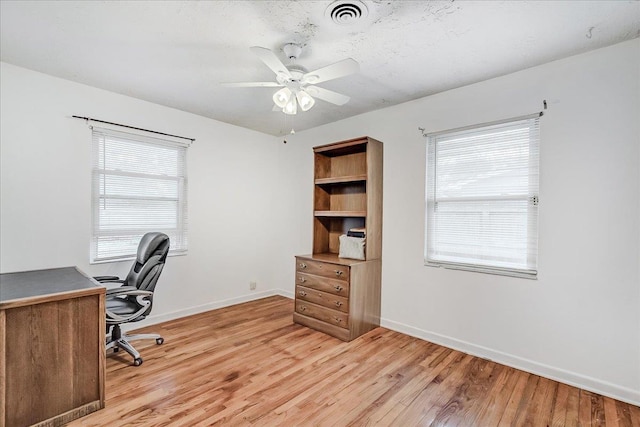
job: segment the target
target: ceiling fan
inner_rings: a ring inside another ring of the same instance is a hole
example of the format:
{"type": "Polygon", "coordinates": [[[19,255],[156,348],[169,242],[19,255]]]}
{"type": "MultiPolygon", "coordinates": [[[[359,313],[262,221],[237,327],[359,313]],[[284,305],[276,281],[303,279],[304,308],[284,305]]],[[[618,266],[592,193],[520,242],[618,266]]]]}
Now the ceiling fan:
{"type": "Polygon", "coordinates": [[[302,111],[306,111],[313,107],[316,98],[337,105],[343,105],[349,101],[351,97],[314,85],[320,83],[352,74],[359,71],[359,63],[349,58],[310,72],[300,65],[294,64],[303,49],[299,44],[288,43],[283,46],[283,50],[286,56],[292,61],[290,65],[286,66],[281,62],[277,55],[267,48],[255,46],[249,49],[260,59],[276,74],[276,82],[250,82],[220,83],[224,86],[231,87],[279,87],[283,88],[274,93],[273,98],[275,105],[274,110],[280,110],[287,114],[296,115],[299,106],[302,111]]]}

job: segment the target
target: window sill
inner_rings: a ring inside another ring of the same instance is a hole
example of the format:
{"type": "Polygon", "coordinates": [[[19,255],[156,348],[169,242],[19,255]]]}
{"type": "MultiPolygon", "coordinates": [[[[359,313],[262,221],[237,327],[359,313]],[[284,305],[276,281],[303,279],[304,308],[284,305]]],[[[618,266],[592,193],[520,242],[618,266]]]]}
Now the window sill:
{"type": "Polygon", "coordinates": [[[430,267],[439,267],[448,269],[475,272],[480,273],[522,278],[532,280],[537,280],[537,271],[512,270],[510,269],[495,267],[491,267],[467,264],[457,263],[436,262],[425,260],[425,266],[430,267]]]}

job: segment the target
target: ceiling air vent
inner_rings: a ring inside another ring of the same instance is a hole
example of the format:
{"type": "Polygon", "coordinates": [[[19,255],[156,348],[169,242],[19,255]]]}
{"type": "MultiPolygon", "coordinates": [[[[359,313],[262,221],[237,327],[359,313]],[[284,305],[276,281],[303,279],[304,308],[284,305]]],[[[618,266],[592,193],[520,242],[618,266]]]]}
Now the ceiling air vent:
{"type": "Polygon", "coordinates": [[[331,18],[334,23],[341,25],[350,25],[355,23],[359,20],[366,17],[368,14],[368,10],[366,6],[362,1],[356,0],[338,0],[331,3],[325,11],[325,15],[331,18]]]}

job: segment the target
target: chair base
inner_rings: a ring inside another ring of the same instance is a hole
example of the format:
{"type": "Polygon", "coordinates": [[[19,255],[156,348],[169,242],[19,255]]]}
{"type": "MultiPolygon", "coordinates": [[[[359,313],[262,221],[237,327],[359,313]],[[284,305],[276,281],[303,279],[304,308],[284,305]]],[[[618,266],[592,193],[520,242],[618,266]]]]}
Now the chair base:
{"type": "Polygon", "coordinates": [[[133,346],[130,342],[131,341],[143,339],[156,339],[156,344],[160,345],[164,343],[164,338],[158,334],[133,334],[131,335],[123,334],[119,324],[107,325],[108,329],[112,325],[112,331],[106,335],[106,350],[113,348],[114,352],[118,352],[121,347],[123,349],[134,358],[133,366],[138,366],[142,364],[143,360],[140,355],[140,354],[133,346]]]}

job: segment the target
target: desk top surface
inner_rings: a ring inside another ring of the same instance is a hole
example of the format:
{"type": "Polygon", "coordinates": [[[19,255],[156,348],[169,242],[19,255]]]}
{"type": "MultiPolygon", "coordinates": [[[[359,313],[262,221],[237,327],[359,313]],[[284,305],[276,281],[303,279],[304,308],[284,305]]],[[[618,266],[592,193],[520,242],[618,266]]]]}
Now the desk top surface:
{"type": "Polygon", "coordinates": [[[5,305],[26,305],[41,302],[45,302],[55,296],[70,296],[78,294],[104,293],[105,288],[75,267],[59,268],[0,274],[0,308],[5,308],[5,305]]]}

